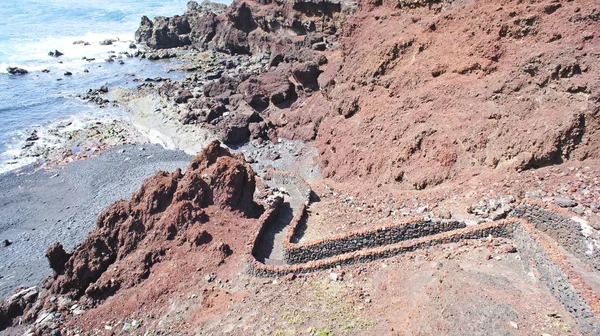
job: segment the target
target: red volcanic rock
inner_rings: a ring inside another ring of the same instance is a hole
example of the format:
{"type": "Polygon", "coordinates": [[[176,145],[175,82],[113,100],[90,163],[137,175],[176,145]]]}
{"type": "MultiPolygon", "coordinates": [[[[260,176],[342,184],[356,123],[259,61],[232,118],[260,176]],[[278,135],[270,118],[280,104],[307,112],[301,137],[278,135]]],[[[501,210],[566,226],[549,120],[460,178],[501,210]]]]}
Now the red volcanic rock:
{"type": "Polygon", "coordinates": [[[499,6],[494,2],[468,2],[382,1],[363,4],[357,14],[345,22],[338,47],[328,55],[329,62],[318,79],[321,89],[316,95],[323,95],[327,101],[320,110],[306,108],[307,104],[292,107],[283,120],[273,119],[273,123],[285,127],[278,132],[285,137],[300,138],[307,130],[297,125],[319,125],[315,132],[324,177],[354,185],[357,181],[369,185],[388,185],[392,188],[424,189],[475,171],[486,172],[534,169],[571,160],[598,158],[600,121],[598,117],[600,103],[596,97],[600,82],[594,72],[597,62],[593,56],[598,38],[581,32],[600,30],[600,23],[589,15],[595,11],[593,1],[567,2],[553,11],[546,11],[547,2],[533,5],[510,1],[499,6]]]}
{"type": "Polygon", "coordinates": [[[305,63],[297,64],[294,68],[292,72],[295,79],[302,84],[304,88],[307,88],[313,90],[319,90],[318,78],[321,72],[319,68],[319,65],[313,62],[307,62],[305,63]]]}
{"type": "Polygon", "coordinates": [[[238,92],[243,95],[245,101],[257,110],[261,111],[268,107],[270,103],[277,105],[295,100],[297,97],[294,84],[290,82],[291,71],[289,65],[285,64],[281,64],[276,68],[271,71],[255,76],[251,77],[238,86],[238,92]]]}
{"type": "Polygon", "coordinates": [[[56,274],[60,273],[63,271],[65,263],[67,262],[70,257],[70,254],[66,253],[62,245],[58,242],[54,243],[46,252],[46,256],[49,262],[50,266],[56,274]]]}
{"type": "Polygon", "coordinates": [[[116,202],[99,216],[96,228],[69,256],[58,243],[48,250],[47,255],[56,274],[47,280],[46,285],[54,293],[79,297],[85,294],[94,299],[104,299],[121,289],[131,287],[147,278],[152,266],[164,258],[170,245],[188,243],[196,249],[212,240],[212,235],[204,224],[219,217],[213,218],[207,213],[216,210],[235,213],[242,218],[254,217],[262,210],[253,200],[255,185],[255,175],[249,165],[245,163],[242,157],[230,154],[228,150],[220,147],[219,142],[213,142],[193,159],[184,174],[179,170],[169,173],[161,171],[145,181],[140,189],[134,193],[130,200],[116,202]],[[119,276],[103,276],[108,269],[118,263],[125,263],[125,268],[119,276]]]}

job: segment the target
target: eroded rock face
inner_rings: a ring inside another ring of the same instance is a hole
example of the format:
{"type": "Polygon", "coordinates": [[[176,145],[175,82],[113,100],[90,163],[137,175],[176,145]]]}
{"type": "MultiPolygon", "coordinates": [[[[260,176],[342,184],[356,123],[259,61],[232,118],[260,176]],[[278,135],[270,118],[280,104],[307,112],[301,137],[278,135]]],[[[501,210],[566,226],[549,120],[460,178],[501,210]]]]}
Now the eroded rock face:
{"type": "MultiPolygon", "coordinates": [[[[143,17],[140,27],[136,33],[136,41],[147,43],[151,48],[160,49],[191,45],[202,49],[211,47],[218,51],[233,54],[253,54],[259,52],[270,52],[285,44],[292,46],[296,44],[289,36],[310,34],[316,32],[320,34],[332,35],[340,30],[344,10],[340,2],[324,0],[325,1],[304,1],[282,2],[260,1],[237,1],[227,8],[223,5],[206,2],[199,4],[190,1],[187,12],[183,15],[170,18],[158,17],[152,20],[143,17]]],[[[323,50],[327,47],[323,40],[312,40],[308,47],[317,50],[323,50]]]]}
{"type": "Polygon", "coordinates": [[[178,47],[191,44],[191,41],[189,37],[191,30],[188,19],[184,16],[175,16],[171,18],[163,17],[156,17],[151,21],[148,17],[144,16],[141,23],[140,27],[136,32],[135,37],[137,42],[146,42],[151,48],[158,49],[162,49],[178,47]]]}
{"type": "Polygon", "coordinates": [[[170,17],[157,17],[152,20],[143,15],[139,29],[136,31],[135,38],[138,43],[144,42],[150,47],[154,49],[164,49],[191,45],[193,40],[196,45],[202,47],[214,37],[217,24],[216,15],[221,13],[226,9],[226,5],[208,2],[204,2],[200,5],[192,0],[188,5],[188,9],[185,15],[170,17]]]}
{"type": "Polygon", "coordinates": [[[230,154],[228,150],[221,148],[219,142],[213,142],[193,159],[184,174],[179,170],[172,173],[161,171],[145,181],[140,189],[127,201],[118,201],[105,210],[97,219],[97,227],[71,254],[67,254],[58,243],[49,249],[47,255],[56,274],[45,282],[52,293],[65,294],[75,298],[85,295],[95,299],[104,299],[122,288],[131,286],[147,277],[151,266],[159,262],[165,254],[165,246],[171,241],[199,246],[210,240],[210,234],[200,227],[210,219],[206,211],[208,207],[239,214],[244,217],[254,217],[260,214],[261,208],[252,200],[255,189],[255,174],[242,157],[230,154]],[[123,279],[103,279],[103,275],[115,262],[129,258],[137,259],[125,274],[123,279]]]}
{"type": "Polygon", "coordinates": [[[46,252],[46,258],[48,259],[50,266],[56,274],[60,273],[64,270],[64,266],[66,262],[67,262],[71,255],[66,252],[63,247],[59,242],[54,243],[46,252]]]}

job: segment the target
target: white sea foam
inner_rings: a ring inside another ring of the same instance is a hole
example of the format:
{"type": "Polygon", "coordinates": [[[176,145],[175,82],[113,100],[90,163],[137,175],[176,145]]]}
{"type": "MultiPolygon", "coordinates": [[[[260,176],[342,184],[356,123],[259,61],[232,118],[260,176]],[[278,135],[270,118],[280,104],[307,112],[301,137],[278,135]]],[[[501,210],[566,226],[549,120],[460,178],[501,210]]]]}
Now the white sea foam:
{"type": "Polygon", "coordinates": [[[23,156],[26,140],[34,131],[40,139],[35,141],[35,145],[46,148],[58,148],[64,145],[64,139],[60,136],[75,131],[85,129],[96,123],[107,123],[116,120],[120,120],[126,123],[124,112],[119,109],[111,109],[102,114],[94,113],[90,111],[84,112],[44,125],[35,125],[24,131],[15,131],[11,136],[11,141],[7,144],[7,148],[4,152],[0,153],[0,174],[17,169],[21,168],[30,164],[43,161],[42,158],[23,156]]]}
{"type": "Polygon", "coordinates": [[[88,59],[95,59],[95,62],[104,62],[109,56],[114,55],[119,56],[119,52],[136,52],[128,47],[133,41],[133,34],[99,34],[93,33],[75,37],[53,37],[38,41],[24,42],[14,47],[9,53],[5,52],[5,62],[0,63],[0,72],[6,72],[6,68],[10,66],[16,66],[24,68],[31,72],[47,69],[67,70],[74,69],[81,69],[89,66],[90,61],[83,59],[84,57],[88,59]],[[55,58],[48,55],[49,52],[54,52],[56,49],[65,55],[55,58]],[[116,40],[112,45],[100,45],[100,42],[107,39],[116,40]],[[89,43],[89,45],[79,44],[72,44],[76,41],[84,41],[89,43]]]}

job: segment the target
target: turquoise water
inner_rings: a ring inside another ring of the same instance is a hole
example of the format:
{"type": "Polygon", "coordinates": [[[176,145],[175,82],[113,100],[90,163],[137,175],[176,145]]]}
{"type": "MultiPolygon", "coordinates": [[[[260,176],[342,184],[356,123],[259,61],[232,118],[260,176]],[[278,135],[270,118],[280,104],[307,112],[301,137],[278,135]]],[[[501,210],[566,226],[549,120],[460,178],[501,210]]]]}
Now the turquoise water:
{"type": "Polygon", "coordinates": [[[130,51],[129,46],[143,14],[152,17],[161,15],[170,16],[184,13],[188,0],[85,0],[20,0],[12,1],[0,0],[0,98],[0,165],[11,158],[32,129],[77,116],[90,118],[111,113],[81,101],[74,97],[90,89],[98,89],[101,85],[118,86],[131,86],[137,84],[131,79],[161,76],[178,77],[167,72],[174,65],[168,61],[153,62],[131,58],[124,58],[125,65],[103,61],[113,52],[130,51]],[[29,74],[22,76],[13,76],[6,73],[7,66],[18,66],[28,70],[29,74]],[[48,56],[48,52],[57,49],[65,55],[57,59],[48,56]],[[117,39],[113,46],[102,46],[98,43],[106,39],[117,39]],[[79,40],[90,42],[89,46],[72,44],[79,40]],[[96,58],[91,63],[81,57],[96,58]],[[72,76],[63,76],[66,71],[72,72],[72,76]],[[132,72],[136,77],[124,75],[132,72]],[[43,73],[44,68],[51,72],[43,73]]]}

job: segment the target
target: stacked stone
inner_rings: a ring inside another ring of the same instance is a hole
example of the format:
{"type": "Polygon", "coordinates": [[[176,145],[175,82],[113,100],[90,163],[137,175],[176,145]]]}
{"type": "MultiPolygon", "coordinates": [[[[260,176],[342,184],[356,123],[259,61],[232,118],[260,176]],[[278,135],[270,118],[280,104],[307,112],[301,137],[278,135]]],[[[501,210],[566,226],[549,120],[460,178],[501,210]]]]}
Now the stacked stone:
{"type": "Polygon", "coordinates": [[[380,228],[374,230],[352,233],[348,235],[339,237],[332,238],[306,244],[285,244],[285,258],[288,263],[292,264],[305,263],[310,261],[323,259],[360,250],[366,248],[371,248],[393,244],[403,241],[431,235],[466,227],[464,223],[456,221],[446,220],[434,221],[419,219],[410,222],[398,224],[393,226],[380,228]]]}
{"type": "MultiPolygon", "coordinates": [[[[550,292],[571,314],[577,323],[577,327],[582,335],[593,335],[600,330],[600,323],[597,316],[592,307],[598,308],[599,297],[587,287],[578,274],[574,274],[570,269],[570,263],[564,260],[565,256],[561,252],[546,241],[545,247],[540,244],[545,239],[534,232],[531,224],[526,222],[516,227],[513,234],[514,241],[526,265],[534,265],[550,292]],[[596,303],[596,306],[590,306],[588,302],[596,303]]],[[[540,209],[533,211],[538,213],[540,209]]]]}
{"type": "Polygon", "coordinates": [[[584,262],[597,270],[600,270],[600,249],[594,248],[596,244],[592,237],[586,237],[582,230],[582,224],[566,217],[567,213],[559,213],[565,211],[552,211],[547,209],[541,205],[534,202],[524,202],[513,210],[510,216],[526,219],[537,229],[553,238],[556,242],[575,255],[584,262]]]}
{"type": "Polygon", "coordinates": [[[519,223],[516,221],[508,220],[468,227],[438,234],[400,242],[395,244],[357,251],[324,259],[310,261],[302,264],[298,264],[281,266],[271,266],[263,264],[250,257],[247,258],[247,272],[255,276],[264,277],[271,277],[284,276],[288,274],[293,274],[306,273],[333,268],[339,266],[369,262],[380,259],[392,257],[401,254],[437,245],[460,241],[467,239],[477,239],[489,237],[490,235],[496,237],[510,237],[515,228],[519,223]]]}

